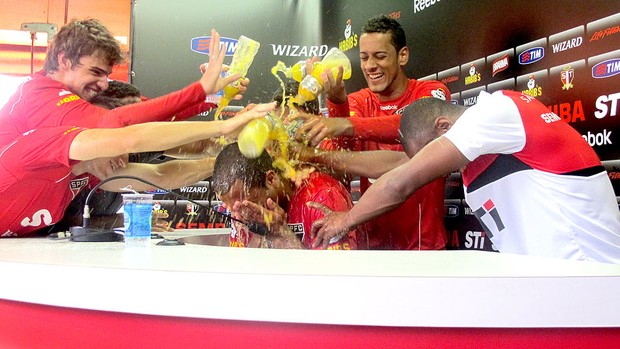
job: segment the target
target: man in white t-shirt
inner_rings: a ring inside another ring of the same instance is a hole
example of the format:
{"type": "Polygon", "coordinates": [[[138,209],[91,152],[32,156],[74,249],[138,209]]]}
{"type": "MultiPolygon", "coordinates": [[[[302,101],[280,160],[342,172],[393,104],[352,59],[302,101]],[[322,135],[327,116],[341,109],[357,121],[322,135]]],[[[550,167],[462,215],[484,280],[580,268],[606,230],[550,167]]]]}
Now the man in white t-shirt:
{"type": "Polygon", "coordinates": [[[313,229],[318,241],[331,238],[369,219],[396,207],[418,188],[433,179],[456,170],[462,170],[467,202],[500,252],[612,263],[620,263],[620,213],[610,180],[597,155],[579,133],[534,98],[514,91],[499,91],[492,94],[481,92],[476,105],[468,108],[433,99],[423,99],[412,104],[403,111],[400,128],[401,141],[410,160],[383,175],[362,197],[350,211],[331,213],[315,223],[313,229]]]}

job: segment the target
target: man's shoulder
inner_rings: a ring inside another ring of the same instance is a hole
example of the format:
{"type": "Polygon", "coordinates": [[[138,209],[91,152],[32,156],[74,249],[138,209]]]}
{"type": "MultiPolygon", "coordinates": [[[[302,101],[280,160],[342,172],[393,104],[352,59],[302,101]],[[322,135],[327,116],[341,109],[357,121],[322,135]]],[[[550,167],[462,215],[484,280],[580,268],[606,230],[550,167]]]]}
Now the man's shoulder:
{"type": "Polygon", "coordinates": [[[298,188],[291,199],[291,203],[288,214],[297,214],[306,208],[306,203],[310,201],[318,202],[333,210],[340,210],[352,207],[352,202],[350,194],[343,184],[328,174],[317,171],[311,174],[309,178],[305,180],[303,185],[298,188]]]}
{"type": "Polygon", "coordinates": [[[330,175],[326,173],[318,171],[315,171],[309,175],[309,176],[299,188],[295,191],[295,196],[311,196],[320,195],[321,192],[335,190],[342,190],[346,191],[346,188],[340,182],[330,175]]]}
{"type": "Polygon", "coordinates": [[[31,89],[48,89],[52,88],[57,89],[63,89],[64,85],[61,83],[47,76],[46,76],[44,72],[39,72],[32,75],[27,79],[25,83],[25,87],[31,89]]]}
{"type": "Polygon", "coordinates": [[[434,80],[423,80],[409,79],[409,83],[407,89],[409,92],[414,94],[411,98],[416,99],[427,97],[431,97],[449,101],[450,99],[450,92],[446,85],[440,81],[434,80]]]}
{"type": "Polygon", "coordinates": [[[62,83],[54,80],[46,76],[42,73],[35,73],[23,82],[16,93],[15,98],[27,109],[33,110],[48,103],[53,100],[55,106],[57,100],[61,100],[72,94],[62,83]]]}

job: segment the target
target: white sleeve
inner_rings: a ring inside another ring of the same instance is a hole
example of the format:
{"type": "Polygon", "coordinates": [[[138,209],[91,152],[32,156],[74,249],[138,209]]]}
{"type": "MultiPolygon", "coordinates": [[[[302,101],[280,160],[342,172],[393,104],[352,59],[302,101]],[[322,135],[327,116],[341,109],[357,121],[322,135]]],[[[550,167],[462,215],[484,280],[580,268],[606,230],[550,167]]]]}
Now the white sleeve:
{"type": "Polygon", "coordinates": [[[477,103],[464,112],[444,136],[454,144],[468,160],[472,161],[481,155],[490,154],[511,154],[522,150],[526,140],[524,128],[518,108],[512,100],[499,91],[492,94],[483,92],[479,95],[477,103]]]}

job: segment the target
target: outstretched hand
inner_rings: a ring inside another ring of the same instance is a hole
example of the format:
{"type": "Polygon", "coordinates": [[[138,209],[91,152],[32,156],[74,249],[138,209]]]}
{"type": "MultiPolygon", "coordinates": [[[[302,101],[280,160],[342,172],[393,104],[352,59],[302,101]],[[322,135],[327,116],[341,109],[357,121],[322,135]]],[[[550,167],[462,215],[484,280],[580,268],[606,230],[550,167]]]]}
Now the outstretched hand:
{"type": "Polygon", "coordinates": [[[321,73],[321,78],[323,81],[323,89],[326,96],[329,100],[335,103],[340,104],[347,102],[347,94],[344,83],[343,78],[343,66],[338,66],[338,73],[335,79],[330,69],[326,69],[325,71],[321,73]]]}
{"type": "MultiPolygon", "coordinates": [[[[237,80],[232,82],[239,91],[233,98],[235,100],[239,100],[243,98],[243,94],[247,91],[250,81],[248,78],[240,78],[237,80]]],[[[202,74],[206,74],[204,73],[208,70],[209,63],[202,63],[199,67],[202,74]]],[[[221,72],[227,72],[230,68],[228,65],[222,64],[221,72]]]]}
{"type": "Polygon", "coordinates": [[[280,227],[286,224],[287,216],[285,211],[275,202],[271,199],[267,199],[264,207],[262,206],[247,200],[240,202],[239,201],[235,202],[231,210],[231,211],[235,213],[237,217],[246,222],[255,222],[261,224],[266,225],[271,233],[278,232],[280,227]]]}
{"type": "Polygon", "coordinates": [[[276,106],[276,102],[269,102],[271,103],[251,104],[237,113],[235,116],[223,121],[222,133],[227,136],[235,138],[243,127],[249,122],[254,119],[266,116],[269,112],[274,110],[276,106]]]}
{"type": "Polygon", "coordinates": [[[327,118],[319,116],[307,114],[303,114],[298,117],[305,122],[296,130],[295,137],[296,140],[312,147],[319,145],[325,138],[331,137],[335,137],[343,135],[352,135],[353,124],[346,118],[327,118]]]}
{"type": "MultiPolygon", "coordinates": [[[[209,48],[209,64],[203,65],[201,67],[201,72],[204,68],[203,76],[199,79],[205,93],[205,94],[209,95],[221,90],[227,85],[240,78],[242,76],[238,73],[222,77],[221,73],[223,70],[223,62],[225,55],[226,45],[223,45],[224,51],[222,52],[220,45],[220,37],[218,32],[214,28],[211,31],[211,38],[209,48]]],[[[245,85],[247,89],[247,82],[245,85]]]]}
{"type": "Polygon", "coordinates": [[[307,206],[321,211],[325,216],[313,222],[311,231],[313,240],[313,249],[320,246],[324,249],[327,248],[329,244],[335,242],[344,236],[348,232],[350,228],[346,223],[348,211],[333,211],[327,207],[317,202],[308,202],[307,206]]]}

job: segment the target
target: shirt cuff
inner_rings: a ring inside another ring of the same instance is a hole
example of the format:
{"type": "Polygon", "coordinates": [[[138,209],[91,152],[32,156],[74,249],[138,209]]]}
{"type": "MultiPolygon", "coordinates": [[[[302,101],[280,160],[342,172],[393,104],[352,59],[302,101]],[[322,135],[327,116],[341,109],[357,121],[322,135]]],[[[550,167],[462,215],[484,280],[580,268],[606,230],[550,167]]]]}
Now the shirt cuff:
{"type": "Polygon", "coordinates": [[[349,117],[350,115],[349,105],[348,101],[344,103],[340,104],[337,104],[327,100],[328,112],[329,117],[349,117]]]}

